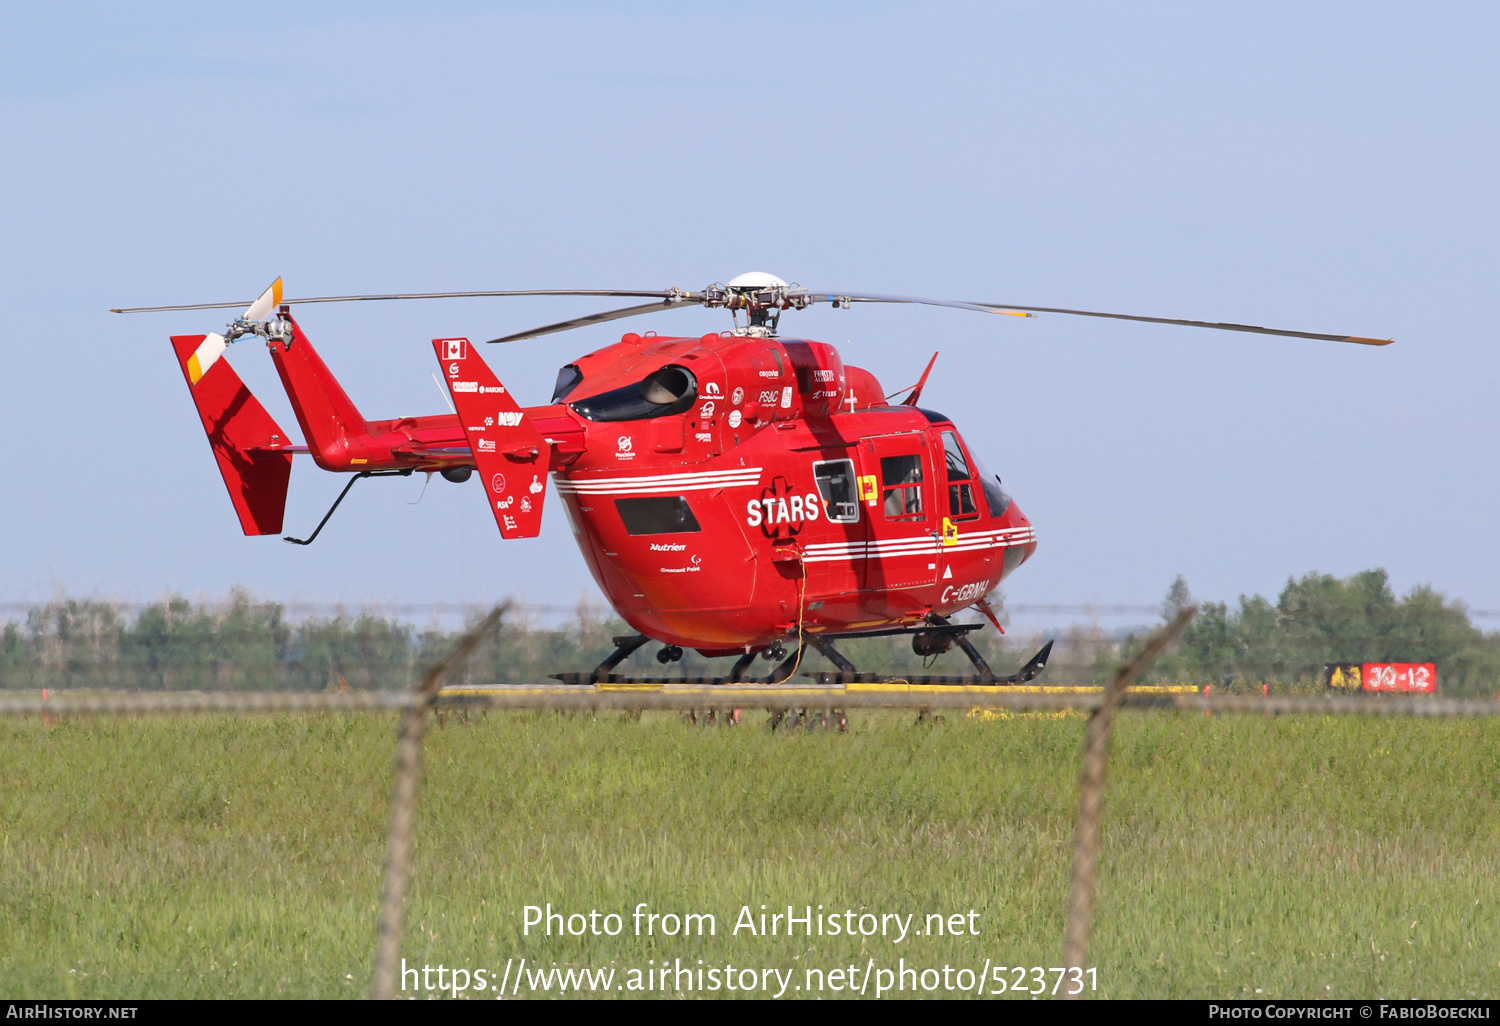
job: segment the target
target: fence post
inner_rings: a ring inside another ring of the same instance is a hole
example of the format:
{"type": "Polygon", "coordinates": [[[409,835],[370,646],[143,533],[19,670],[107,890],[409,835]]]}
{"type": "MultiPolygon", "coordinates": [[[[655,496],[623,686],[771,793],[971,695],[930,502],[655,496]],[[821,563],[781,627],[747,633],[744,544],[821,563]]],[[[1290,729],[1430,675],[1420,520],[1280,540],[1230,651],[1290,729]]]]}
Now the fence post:
{"type": "Polygon", "coordinates": [[[395,778],[375,963],[373,997],[380,1000],[395,999],[400,945],[403,931],[404,902],[412,865],[413,830],[421,750],[428,712],[439,690],[449,675],[496,626],[508,608],[507,603],[494,608],[484,620],[464,635],[451,653],[427,672],[416,691],[416,700],[403,714],[399,730],[395,778]]]}
{"type": "MultiPolygon", "coordinates": [[[[1148,637],[1144,648],[1134,659],[1120,667],[1104,692],[1101,703],[1090,716],[1086,728],[1067,923],[1065,929],[1063,967],[1085,969],[1094,899],[1106,764],[1115,711],[1126,691],[1135,680],[1196,615],[1197,606],[1180,609],[1171,622],[1148,637]]],[[[1063,994],[1067,999],[1081,996],[1081,987],[1078,994],[1063,994]]]]}

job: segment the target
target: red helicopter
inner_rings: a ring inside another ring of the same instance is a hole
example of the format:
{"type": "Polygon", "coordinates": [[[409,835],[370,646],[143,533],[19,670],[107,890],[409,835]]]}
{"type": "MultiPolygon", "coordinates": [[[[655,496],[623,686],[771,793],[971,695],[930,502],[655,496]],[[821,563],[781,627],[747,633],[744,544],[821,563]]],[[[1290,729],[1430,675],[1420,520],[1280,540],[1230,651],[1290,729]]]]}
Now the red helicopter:
{"type": "MultiPolygon", "coordinates": [[[[699,683],[746,681],[756,655],[781,663],[764,681],[789,682],[812,645],[839,669],[812,675],[825,683],[888,680],[860,672],[833,644],[842,638],[909,633],[915,652],[928,657],[958,646],[974,664],[974,677],[905,677],[912,683],[1016,683],[1032,679],[1046,666],[1050,642],[1016,673],[1000,678],[966,637],[984,623],[955,623],[952,615],[973,606],[1001,629],[985,596],[1036,551],[1034,527],[948,417],[918,405],[933,361],[903,400],[892,404],[872,372],[844,363],[834,345],[778,335],[780,315],[816,304],[913,303],[1022,317],[1058,313],[1377,345],[1391,340],[1089,311],[805,289],[757,271],[702,290],[538,290],[316,297],[284,301],[280,278],[221,334],[174,336],[171,340],[245,535],[280,534],[293,455],[308,454],[323,470],[354,475],[310,537],[286,541],[309,545],[359,478],[425,472],[463,483],[475,473],[503,538],[536,537],[550,476],[591,573],[617,613],[635,630],[592,672],[554,675],[568,684],[634,680],[612,673],[624,658],[654,639],[661,664],[677,661],[689,646],[707,657],[735,657],[729,674],[699,683]],[[522,407],[466,338],[432,340],[455,413],[372,422],[357,409],[290,314],[293,303],[536,295],[629,297],[649,301],[488,340],[500,344],[637,315],[695,306],[730,310],[735,329],[696,337],[627,333],[619,341],[564,365],[548,405],[522,407]],[[264,339],[306,441],[298,445],[267,413],[223,357],[228,344],[248,335],[264,339]]],[[[216,303],[114,310],[119,313],[239,307],[216,303]]]]}

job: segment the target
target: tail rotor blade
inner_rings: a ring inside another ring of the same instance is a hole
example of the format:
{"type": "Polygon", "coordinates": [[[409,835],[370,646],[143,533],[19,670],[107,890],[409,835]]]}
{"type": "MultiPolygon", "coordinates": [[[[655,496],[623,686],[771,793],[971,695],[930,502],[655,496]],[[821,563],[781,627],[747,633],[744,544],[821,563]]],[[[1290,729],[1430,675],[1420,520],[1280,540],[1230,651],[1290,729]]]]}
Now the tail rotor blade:
{"type": "Polygon", "coordinates": [[[271,311],[281,304],[283,295],[283,287],[282,280],[279,276],[264,293],[250,305],[243,316],[244,321],[263,321],[271,311]]]}
{"type": "Polygon", "coordinates": [[[223,354],[228,346],[224,336],[216,333],[211,333],[203,337],[202,341],[187,361],[186,368],[190,384],[194,386],[223,354]]]}

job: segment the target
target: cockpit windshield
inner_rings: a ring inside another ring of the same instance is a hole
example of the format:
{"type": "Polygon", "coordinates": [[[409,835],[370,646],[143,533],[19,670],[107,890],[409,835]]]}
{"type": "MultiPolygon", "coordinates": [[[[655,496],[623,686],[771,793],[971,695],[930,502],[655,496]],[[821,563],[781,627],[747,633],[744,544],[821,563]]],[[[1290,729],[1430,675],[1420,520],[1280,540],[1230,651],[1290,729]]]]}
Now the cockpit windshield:
{"type": "Polygon", "coordinates": [[[691,407],[697,396],[697,382],[692,372],[681,366],[667,365],[650,374],[640,382],[584,398],[568,405],[586,419],[602,422],[631,421],[682,413],[691,407]]]}
{"type": "Polygon", "coordinates": [[[971,447],[970,455],[982,487],[990,516],[997,518],[1003,516],[1013,501],[1004,488],[998,475],[992,474],[971,447]]]}

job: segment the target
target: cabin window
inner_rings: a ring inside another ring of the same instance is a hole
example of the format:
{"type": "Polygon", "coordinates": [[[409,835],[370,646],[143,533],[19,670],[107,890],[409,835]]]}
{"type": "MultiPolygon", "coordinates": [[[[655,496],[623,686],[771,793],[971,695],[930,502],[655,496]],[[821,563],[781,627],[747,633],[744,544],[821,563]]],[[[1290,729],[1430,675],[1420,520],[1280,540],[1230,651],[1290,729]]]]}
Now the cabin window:
{"type": "Polygon", "coordinates": [[[883,507],[887,518],[915,517],[923,514],[921,491],[922,476],[921,455],[912,455],[885,457],[881,458],[881,472],[883,484],[883,507]]]}
{"type": "Polygon", "coordinates": [[[615,504],[628,533],[633,536],[699,532],[701,528],[686,500],[679,495],[615,499],[615,504]]]}
{"type": "Polygon", "coordinates": [[[697,379],[688,369],[675,365],[667,365],[647,376],[643,381],[584,398],[569,404],[571,408],[586,418],[598,422],[611,422],[640,420],[686,412],[697,397],[697,379]]]}
{"type": "Polygon", "coordinates": [[[827,461],[818,461],[813,464],[815,480],[824,504],[827,517],[830,521],[842,523],[856,523],[859,519],[859,514],[853,462],[848,459],[827,461]]]}

